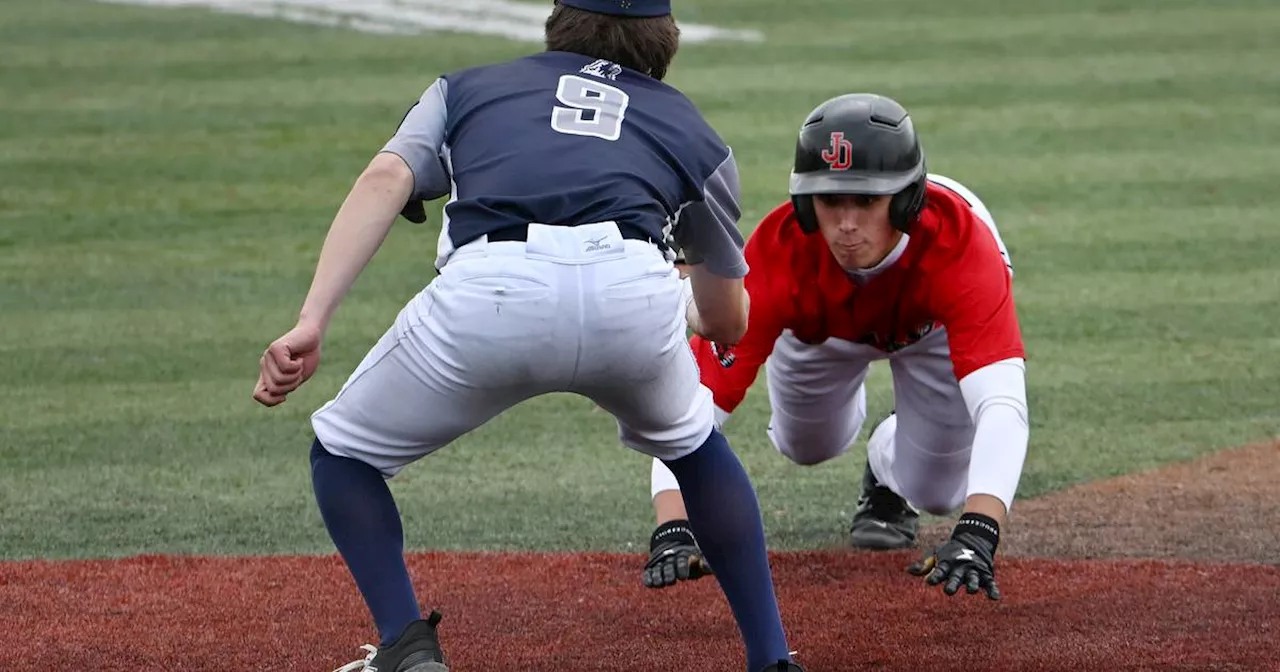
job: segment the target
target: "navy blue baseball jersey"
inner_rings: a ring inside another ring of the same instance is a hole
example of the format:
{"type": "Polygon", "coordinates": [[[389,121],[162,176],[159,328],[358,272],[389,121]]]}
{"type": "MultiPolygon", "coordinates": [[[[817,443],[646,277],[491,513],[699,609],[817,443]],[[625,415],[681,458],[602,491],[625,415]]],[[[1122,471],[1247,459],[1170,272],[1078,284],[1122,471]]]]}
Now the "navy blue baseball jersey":
{"type": "Polygon", "coordinates": [[[743,239],[736,226],[740,215],[738,173],[732,152],[684,94],[660,81],[613,63],[567,52],[546,52],[512,61],[463,70],[439,77],[412,107],[382,151],[398,154],[415,173],[415,189],[410,205],[447,196],[437,267],[442,267],[452,250],[485,234],[516,225],[535,223],[569,226],[609,221],[643,231],[655,241],[663,241],[669,231],[690,264],[705,263],[708,270],[724,277],[743,277],[747,269],[742,253],[743,239]]]}

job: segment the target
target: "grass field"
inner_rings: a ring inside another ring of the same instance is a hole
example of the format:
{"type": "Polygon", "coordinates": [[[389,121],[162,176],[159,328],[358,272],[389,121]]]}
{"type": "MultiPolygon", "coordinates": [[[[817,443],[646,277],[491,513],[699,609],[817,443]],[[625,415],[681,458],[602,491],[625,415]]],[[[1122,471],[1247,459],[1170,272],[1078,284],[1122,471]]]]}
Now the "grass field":
{"type": "MultiPolygon", "coordinates": [[[[307,414],[330,397],[407,299],[432,278],[440,203],[428,225],[399,224],[334,321],[319,374],[284,406],[268,412],[250,399],[260,350],[293,322],[327,226],[351,182],[424,87],[441,72],[527,53],[537,46],[464,35],[387,36],[180,9],[156,9],[65,0],[4,0],[0,31],[0,559],[98,557],[154,553],[330,553],[332,549],[310,495],[307,414]]],[[[763,30],[764,42],[693,45],[680,52],[669,81],[688,93],[737,152],[745,191],[744,231],[785,196],[794,131],[809,109],[830,96],[857,89],[892,95],[913,111],[933,171],[958,179],[984,197],[1012,254],[1029,367],[1032,438],[1021,497],[1280,434],[1278,350],[1280,211],[1280,6],[1269,0],[1206,3],[1187,0],[993,0],[910,3],[737,0],[679,1],[681,19],[763,30]]],[[[519,407],[392,481],[414,549],[638,549],[649,533],[648,460],[619,446],[612,421],[579,398],[547,397],[519,407]]],[[[843,459],[806,469],[775,455],[764,434],[768,402],[759,383],[726,429],[759,488],[770,544],[779,549],[841,544],[862,469],[861,444],[843,459]]],[[[884,370],[872,375],[871,416],[887,413],[891,393],[884,370]]]]}

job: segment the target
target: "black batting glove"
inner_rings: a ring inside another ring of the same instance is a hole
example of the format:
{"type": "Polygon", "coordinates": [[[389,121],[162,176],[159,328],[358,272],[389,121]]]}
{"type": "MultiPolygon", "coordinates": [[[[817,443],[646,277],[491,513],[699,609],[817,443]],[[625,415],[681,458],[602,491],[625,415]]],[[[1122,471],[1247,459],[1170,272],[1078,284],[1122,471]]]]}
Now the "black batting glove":
{"type": "Polygon", "coordinates": [[[970,595],[983,591],[990,600],[999,600],[1001,596],[996,582],[994,568],[994,556],[999,542],[999,524],[988,516],[972,513],[964,513],[954,528],[950,539],[907,568],[908,573],[918,576],[925,576],[927,585],[943,584],[943,593],[954,596],[963,586],[970,595]]]}
{"type": "Polygon", "coordinates": [[[651,536],[650,549],[650,556],[643,570],[643,582],[646,587],[655,588],[664,588],[682,580],[695,580],[712,573],[697,545],[687,520],[674,520],[657,527],[651,536]]]}

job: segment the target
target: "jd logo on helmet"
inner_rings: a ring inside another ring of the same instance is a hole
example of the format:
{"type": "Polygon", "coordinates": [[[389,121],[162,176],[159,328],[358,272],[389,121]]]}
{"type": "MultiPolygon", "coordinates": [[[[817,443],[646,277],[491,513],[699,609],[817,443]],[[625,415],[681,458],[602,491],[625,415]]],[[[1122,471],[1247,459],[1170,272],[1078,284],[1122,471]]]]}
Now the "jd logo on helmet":
{"type": "Polygon", "coordinates": [[[844,131],[833,131],[830,138],[830,146],[824,150],[821,156],[823,160],[829,164],[832,170],[848,170],[852,165],[852,145],[844,136],[844,131]]]}

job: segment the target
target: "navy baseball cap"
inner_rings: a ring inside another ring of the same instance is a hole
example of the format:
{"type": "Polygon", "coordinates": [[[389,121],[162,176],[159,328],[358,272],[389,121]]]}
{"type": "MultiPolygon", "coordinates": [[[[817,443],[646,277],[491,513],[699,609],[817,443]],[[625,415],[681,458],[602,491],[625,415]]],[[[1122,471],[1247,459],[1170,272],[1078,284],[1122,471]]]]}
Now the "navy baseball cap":
{"type": "Polygon", "coordinates": [[[670,0],[557,0],[560,4],[582,10],[598,13],[617,16],[642,17],[651,17],[664,16],[671,13],[671,5],[670,0]]]}

